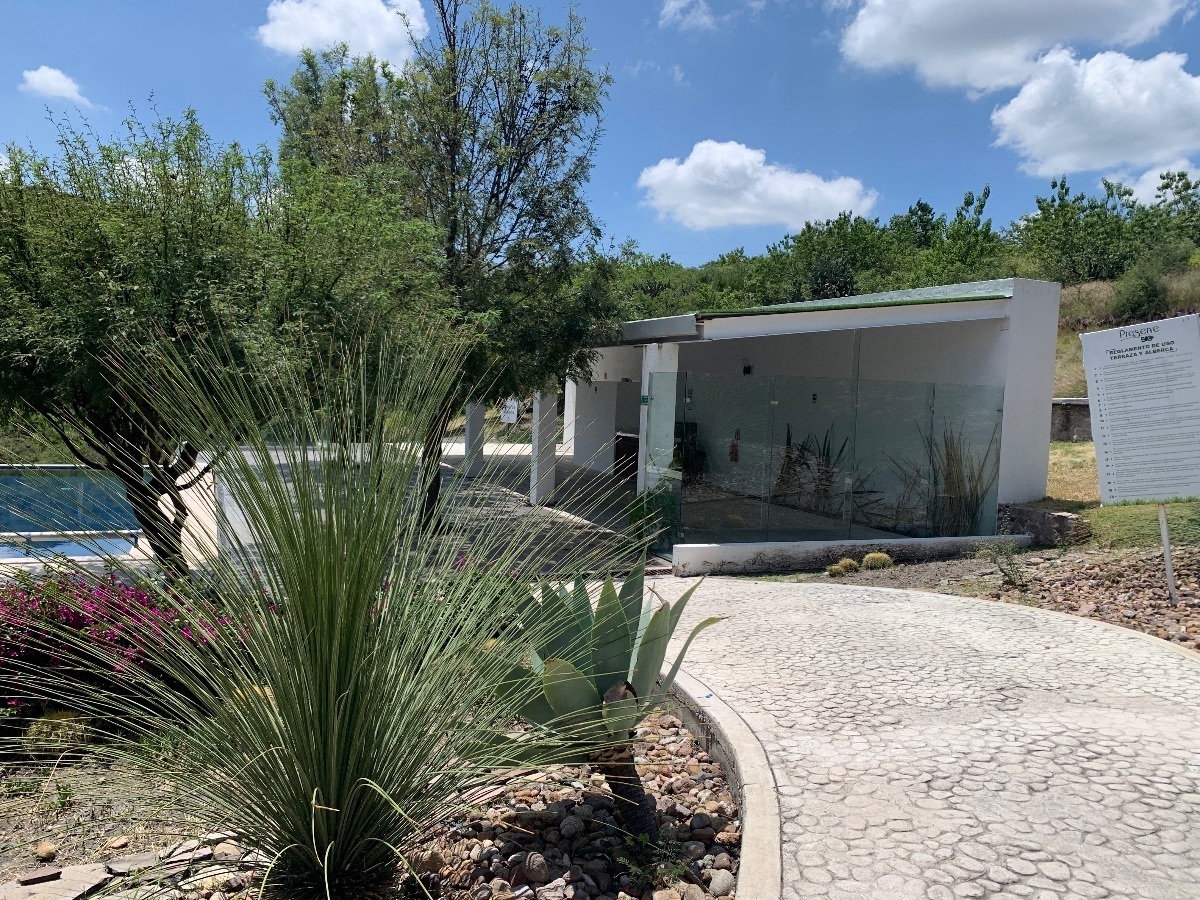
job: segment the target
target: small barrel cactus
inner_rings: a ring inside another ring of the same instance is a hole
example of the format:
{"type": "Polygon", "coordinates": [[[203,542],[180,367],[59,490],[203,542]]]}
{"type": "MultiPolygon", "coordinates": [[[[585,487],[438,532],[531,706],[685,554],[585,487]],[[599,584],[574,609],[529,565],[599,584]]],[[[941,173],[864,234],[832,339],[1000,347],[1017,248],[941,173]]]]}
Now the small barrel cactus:
{"type": "Polygon", "coordinates": [[[843,569],[845,574],[852,574],[860,570],[860,564],[854,559],[848,557],[840,560],[837,564],[839,566],[843,569]]]}
{"type": "Polygon", "coordinates": [[[825,571],[826,575],[832,578],[840,578],[847,574],[846,569],[839,563],[828,566],[825,571]]]}
{"type": "Polygon", "coordinates": [[[862,565],[862,569],[873,570],[884,569],[892,567],[894,563],[892,559],[887,553],[881,552],[873,552],[868,554],[863,558],[862,565]]]}

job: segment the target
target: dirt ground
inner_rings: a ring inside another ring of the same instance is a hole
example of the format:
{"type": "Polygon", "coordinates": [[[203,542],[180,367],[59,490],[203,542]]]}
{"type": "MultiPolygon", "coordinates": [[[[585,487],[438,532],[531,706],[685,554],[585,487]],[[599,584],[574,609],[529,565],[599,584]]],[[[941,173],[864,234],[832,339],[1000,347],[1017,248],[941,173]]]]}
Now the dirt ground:
{"type": "MultiPolygon", "coordinates": [[[[1015,555],[1007,579],[993,560],[975,558],[902,565],[888,569],[860,572],[840,578],[840,583],[933,591],[1038,607],[1092,618],[1148,633],[1194,651],[1200,651],[1200,547],[1176,547],[1173,556],[1180,605],[1171,606],[1166,581],[1163,554],[1160,547],[1120,549],[1085,549],[1034,551],[1015,555]]],[[[802,582],[829,579],[824,573],[811,573],[774,577],[779,580],[802,582]]]]}

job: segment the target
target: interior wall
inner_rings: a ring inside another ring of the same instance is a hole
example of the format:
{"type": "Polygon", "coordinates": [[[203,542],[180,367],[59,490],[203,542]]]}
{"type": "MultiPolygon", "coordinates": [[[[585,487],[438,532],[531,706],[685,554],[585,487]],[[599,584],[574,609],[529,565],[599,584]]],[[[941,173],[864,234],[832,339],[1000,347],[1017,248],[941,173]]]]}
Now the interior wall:
{"type": "Polygon", "coordinates": [[[614,459],[614,441],[616,428],[618,389],[622,384],[610,382],[581,382],[576,386],[575,420],[573,462],[578,466],[602,472],[612,471],[614,459]]]}
{"type": "MultiPolygon", "coordinates": [[[[1006,319],[908,325],[861,329],[860,379],[990,385],[1004,385],[1007,375],[1006,319]]],[[[849,379],[853,374],[854,329],[836,331],[697,342],[680,344],[680,370],[702,375],[798,376],[849,379]]]]}

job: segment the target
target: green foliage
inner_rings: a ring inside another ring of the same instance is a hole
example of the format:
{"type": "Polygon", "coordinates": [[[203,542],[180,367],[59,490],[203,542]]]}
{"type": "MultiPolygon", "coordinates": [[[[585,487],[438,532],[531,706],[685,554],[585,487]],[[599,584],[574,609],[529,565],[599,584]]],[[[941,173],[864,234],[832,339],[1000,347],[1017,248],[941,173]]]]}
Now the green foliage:
{"type": "Polygon", "coordinates": [[[657,606],[643,594],[643,569],[640,565],[626,578],[618,592],[610,578],[604,583],[594,610],[584,583],[576,580],[574,587],[543,585],[540,600],[532,598],[522,620],[533,623],[547,621],[570,623],[545,642],[530,642],[528,664],[515,668],[509,682],[516,695],[533,698],[521,709],[521,715],[535,725],[552,730],[576,752],[593,750],[624,741],[639,722],[664,700],[694,639],[701,631],[722,620],[718,617],[705,619],[691,630],[668,674],[660,678],[668,644],[697,583],[673,604],[662,600],[657,606]]]}
{"type": "Polygon", "coordinates": [[[1166,275],[1185,269],[1194,247],[1190,242],[1175,241],[1163,244],[1139,258],[1121,277],[1116,284],[1111,303],[1112,316],[1118,321],[1124,323],[1140,322],[1162,317],[1170,313],[1171,301],[1166,282],[1166,275]]]}
{"type": "Polygon", "coordinates": [[[977,558],[985,560],[996,566],[1005,587],[1020,589],[1024,587],[1026,583],[1023,570],[1018,558],[1020,548],[1015,541],[1007,540],[999,540],[979,544],[976,553],[977,558]]]}
{"type": "Polygon", "coordinates": [[[630,528],[650,540],[654,548],[663,547],[668,548],[678,541],[681,534],[682,522],[679,507],[679,497],[669,483],[661,482],[652,488],[637,494],[630,500],[627,512],[630,528]]]}
{"type": "MultiPolygon", "coordinates": [[[[537,733],[518,743],[507,735],[529,698],[505,684],[528,646],[553,647],[564,627],[575,635],[577,609],[553,605],[534,620],[524,620],[530,583],[575,572],[613,569],[637,544],[622,534],[580,548],[567,529],[548,528],[540,517],[515,517],[477,493],[449,490],[438,507],[439,529],[423,528],[422,497],[410,486],[422,477],[421,437],[456,389],[469,345],[434,326],[422,335],[421,350],[400,353],[387,341],[364,337],[361,354],[346,350],[310,382],[301,371],[267,369],[252,379],[219,377],[223,348],[202,366],[172,346],[128,360],[121,377],[147,383],[157,412],[186,440],[204,434],[221,453],[221,481],[246,523],[226,531],[223,548],[201,546],[205,578],[151,583],[157,606],[180,614],[200,607],[238,618],[234,634],[198,645],[170,628],[137,641],[158,677],[124,665],[119,650],[79,639],[47,620],[48,636],[73,655],[73,665],[48,670],[18,663],[0,668],[0,696],[9,689],[86,715],[104,739],[91,750],[108,780],[73,786],[79,800],[158,808],[158,786],[171,782],[171,818],[236,831],[241,842],[274,859],[269,888],[291,898],[356,898],[382,894],[438,822],[460,813],[468,790],[504,780],[516,765],[542,765],[561,754],[561,743],[537,733]],[[470,572],[459,565],[465,545],[478,565],[470,572]],[[85,684],[70,674],[81,667],[92,676],[85,684]],[[178,724],[161,740],[164,716],[178,724]],[[271,423],[269,439],[256,426],[264,418],[271,423]]],[[[665,638],[646,641],[644,654],[665,652],[665,638]]],[[[596,640],[596,660],[604,668],[608,642],[596,640]]],[[[598,638],[611,616],[611,600],[596,624],[598,638]]],[[[110,561],[125,578],[132,574],[120,558],[110,561]]]]}
{"type": "Polygon", "coordinates": [[[865,555],[862,561],[862,568],[868,570],[879,570],[893,567],[894,563],[890,555],[883,552],[873,552],[865,555]]]}
{"type": "Polygon", "coordinates": [[[661,838],[655,842],[644,835],[636,834],[624,836],[622,851],[617,854],[617,861],[625,866],[628,876],[642,886],[649,888],[666,888],[678,882],[688,870],[681,843],[671,838],[661,838]]]}

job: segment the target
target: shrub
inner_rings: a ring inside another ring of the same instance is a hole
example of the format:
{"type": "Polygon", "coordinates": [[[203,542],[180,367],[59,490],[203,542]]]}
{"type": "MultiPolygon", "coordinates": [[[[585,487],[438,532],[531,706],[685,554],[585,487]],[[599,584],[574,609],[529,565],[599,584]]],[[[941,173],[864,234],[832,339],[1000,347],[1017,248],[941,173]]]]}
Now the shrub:
{"type": "Polygon", "coordinates": [[[891,568],[894,564],[893,560],[887,553],[881,552],[873,552],[865,555],[862,562],[862,568],[868,570],[877,570],[891,568]]]}
{"type": "Polygon", "coordinates": [[[452,483],[432,510],[423,509],[425,486],[441,469],[422,460],[422,438],[459,394],[468,338],[431,332],[413,336],[419,351],[404,352],[380,338],[306,378],[276,367],[246,379],[218,349],[206,365],[183,364],[173,347],[143,348],[114,371],[115,390],[141,389],[180,434],[221,450],[220,482],[246,525],[226,532],[221,548],[200,547],[206,584],[164,578],[140,584],[156,614],[133,617],[119,639],[97,641],[73,624],[90,602],[82,592],[64,592],[64,616],[46,616],[41,646],[62,646],[63,666],[26,656],[0,666],[0,695],[43,697],[87,717],[103,740],[91,749],[109,776],[79,786],[80,800],[155,809],[157,785],[173,783],[171,819],[238,833],[242,843],[274,860],[267,892],[294,899],[384,896],[437,824],[460,815],[473,789],[509,778],[514,768],[552,763],[563,747],[532,732],[520,743],[508,737],[528,697],[504,688],[530,646],[543,643],[565,624],[551,616],[518,626],[533,582],[622,567],[643,550],[628,534],[603,534],[586,543],[540,516],[515,516],[491,494],[452,483]],[[189,626],[167,627],[209,610],[237,610],[236,640],[215,640],[189,626]],[[163,710],[175,717],[164,730],[163,710]]]}
{"type": "MultiPolygon", "coordinates": [[[[0,586],[0,660],[45,671],[58,670],[62,676],[79,682],[78,687],[120,686],[122,674],[135,667],[160,678],[163,674],[149,662],[148,648],[181,639],[198,648],[238,629],[231,617],[212,608],[159,603],[154,587],[139,580],[128,584],[111,571],[98,576],[79,570],[36,575],[20,572],[13,582],[0,586]],[[81,658],[100,663],[106,671],[103,675],[79,664],[81,658]]],[[[0,691],[0,704],[21,717],[35,714],[54,698],[32,696],[26,691],[6,696],[0,691]]]]}
{"type": "Polygon", "coordinates": [[[847,557],[840,560],[837,565],[842,568],[845,574],[852,574],[857,572],[861,568],[858,562],[851,558],[847,557]]]}
{"type": "Polygon", "coordinates": [[[848,574],[846,569],[839,563],[828,566],[825,571],[826,575],[832,578],[839,578],[848,574]]]}

